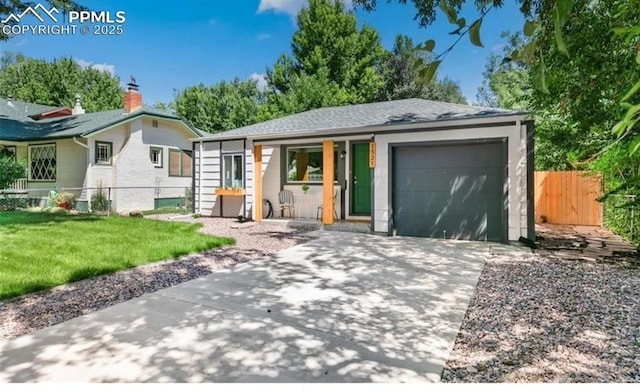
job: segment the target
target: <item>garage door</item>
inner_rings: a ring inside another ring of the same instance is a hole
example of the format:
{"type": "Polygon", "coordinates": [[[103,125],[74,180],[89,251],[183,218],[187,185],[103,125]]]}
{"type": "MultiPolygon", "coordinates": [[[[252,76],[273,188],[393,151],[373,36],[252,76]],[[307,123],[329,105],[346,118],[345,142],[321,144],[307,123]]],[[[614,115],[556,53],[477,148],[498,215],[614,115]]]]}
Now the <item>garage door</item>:
{"type": "Polygon", "coordinates": [[[503,150],[504,143],[500,142],[467,144],[397,147],[393,148],[392,173],[392,189],[393,225],[397,235],[476,240],[501,241],[505,239],[505,198],[503,191],[507,163],[503,150]]]}

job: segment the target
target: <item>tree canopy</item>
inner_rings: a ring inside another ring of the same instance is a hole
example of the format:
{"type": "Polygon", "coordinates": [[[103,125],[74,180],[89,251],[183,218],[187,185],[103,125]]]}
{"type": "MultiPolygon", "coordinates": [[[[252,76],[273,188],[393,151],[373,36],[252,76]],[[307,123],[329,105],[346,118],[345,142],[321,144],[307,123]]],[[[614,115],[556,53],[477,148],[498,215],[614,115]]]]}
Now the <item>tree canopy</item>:
{"type": "Polygon", "coordinates": [[[372,28],[365,25],[358,29],[355,13],[346,10],[343,0],[310,0],[308,6],[303,8],[299,13],[296,20],[297,29],[292,36],[292,56],[282,54],[271,69],[267,70],[266,77],[269,92],[267,98],[273,110],[284,114],[288,114],[329,105],[372,102],[383,83],[382,76],[376,71],[384,54],[377,32],[372,28]]]}
{"type": "Polygon", "coordinates": [[[205,131],[216,132],[264,120],[322,107],[410,98],[420,98],[458,103],[467,103],[457,83],[449,79],[435,80],[428,86],[417,82],[418,75],[411,66],[421,54],[415,51],[411,39],[401,36],[397,36],[395,48],[387,52],[381,45],[377,32],[372,28],[365,25],[359,28],[354,13],[347,10],[342,0],[312,0],[300,12],[297,18],[297,30],[292,34],[291,55],[281,54],[266,71],[265,78],[268,85],[261,91],[252,80],[246,81],[221,82],[211,87],[202,85],[192,86],[176,92],[173,107],[178,114],[205,131]],[[234,109],[235,102],[241,102],[241,110],[234,109]]]}
{"type": "Polygon", "coordinates": [[[385,53],[380,66],[380,73],[383,79],[383,84],[378,91],[377,97],[378,101],[416,98],[462,104],[467,103],[458,83],[446,78],[441,80],[436,78],[427,84],[418,82],[418,74],[413,65],[418,58],[424,58],[424,54],[416,50],[411,37],[397,34],[393,49],[385,53]]]}
{"type": "Polygon", "coordinates": [[[10,97],[32,103],[54,106],[68,106],[73,104],[75,95],[79,93],[82,99],[82,104],[86,111],[91,112],[122,108],[123,91],[119,78],[105,71],[98,70],[90,67],[83,68],[74,59],[64,57],[49,61],[27,57],[21,54],[4,53],[0,63],[0,96],[10,97]]]}
{"type": "Polygon", "coordinates": [[[236,78],[230,82],[222,81],[207,87],[203,83],[180,90],[175,92],[175,98],[172,106],[177,114],[185,118],[193,125],[200,129],[210,132],[219,132],[255,123],[262,119],[262,110],[261,105],[264,93],[259,89],[255,80],[241,80],[236,78]]]}

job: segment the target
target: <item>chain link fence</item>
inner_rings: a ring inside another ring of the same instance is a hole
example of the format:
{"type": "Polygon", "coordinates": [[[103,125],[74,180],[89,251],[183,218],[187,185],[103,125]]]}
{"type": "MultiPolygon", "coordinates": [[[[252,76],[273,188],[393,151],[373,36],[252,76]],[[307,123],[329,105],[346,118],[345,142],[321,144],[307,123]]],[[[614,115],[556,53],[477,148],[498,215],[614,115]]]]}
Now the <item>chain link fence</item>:
{"type": "Polygon", "coordinates": [[[0,192],[0,212],[32,208],[52,208],[57,207],[79,212],[121,213],[126,214],[133,212],[154,213],[170,212],[193,213],[193,205],[192,188],[186,187],[154,186],[156,187],[105,187],[83,188],[34,188],[17,191],[7,190],[0,192]]]}

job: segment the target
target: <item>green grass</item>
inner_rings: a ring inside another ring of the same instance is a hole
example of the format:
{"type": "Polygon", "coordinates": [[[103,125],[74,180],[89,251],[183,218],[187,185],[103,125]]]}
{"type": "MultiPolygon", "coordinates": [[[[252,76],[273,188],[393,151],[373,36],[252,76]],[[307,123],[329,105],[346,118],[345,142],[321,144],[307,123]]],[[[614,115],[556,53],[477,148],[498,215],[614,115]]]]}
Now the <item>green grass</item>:
{"type": "Polygon", "coordinates": [[[68,214],[23,212],[0,213],[0,299],[5,299],[71,282],[144,264],[234,243],[234,239],[215,237],[196,232],[200,225],[129,217],[84,215],[73,216],[68,214]]]}

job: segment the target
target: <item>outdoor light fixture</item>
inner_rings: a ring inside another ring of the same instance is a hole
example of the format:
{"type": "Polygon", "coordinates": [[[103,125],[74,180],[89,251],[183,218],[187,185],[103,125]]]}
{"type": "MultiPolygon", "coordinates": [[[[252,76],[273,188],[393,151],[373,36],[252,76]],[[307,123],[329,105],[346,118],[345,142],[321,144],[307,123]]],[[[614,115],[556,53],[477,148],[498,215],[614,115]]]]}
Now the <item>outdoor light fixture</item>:
{"type": "Polygon", "coordinates": [[[346,156],[346,150],[345,152],[344,150],[340,152],[340,156],[341,160],[344,160],[346,156]]]}

